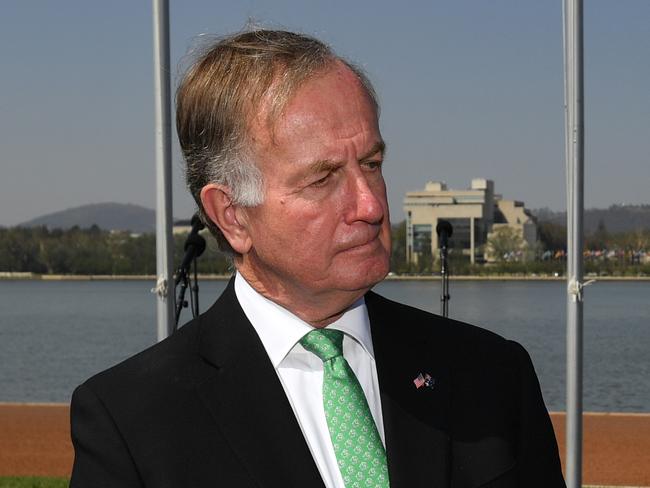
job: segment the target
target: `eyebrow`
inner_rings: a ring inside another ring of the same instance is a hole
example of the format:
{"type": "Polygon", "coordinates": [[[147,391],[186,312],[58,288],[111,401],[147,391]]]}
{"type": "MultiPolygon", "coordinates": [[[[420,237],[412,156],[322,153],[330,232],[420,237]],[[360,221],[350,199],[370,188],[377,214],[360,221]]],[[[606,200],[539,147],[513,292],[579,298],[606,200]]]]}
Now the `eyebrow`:
{"type": "MultiPolygon", "coordinates": [[[[316,161],[308,166],[306,173],[313,174],[334,169],[340,167],[342,163],[333,161],[328,159],[316,161]]],[[[383,140],[379,140],[369,150],[357,160],[362,161],[366,160],[379,152],[384,153],[386,149],[386,144],[383,140]]]]}
{"type": "Polygon", "coordinates": [[[384,155],[386,148],[386,143],[382,140],[380,140],[375,143],[372,147],[370,151],[369,151],[359,159],[359,161],[363,161],[380,152],[384,155]]]}

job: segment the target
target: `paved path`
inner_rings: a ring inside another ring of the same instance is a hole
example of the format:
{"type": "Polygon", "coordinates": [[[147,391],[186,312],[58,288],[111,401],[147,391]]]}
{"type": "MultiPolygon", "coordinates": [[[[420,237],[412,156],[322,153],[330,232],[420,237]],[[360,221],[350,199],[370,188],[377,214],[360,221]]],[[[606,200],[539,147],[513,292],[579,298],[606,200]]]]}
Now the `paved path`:
{"type": "MultiPolygon", "coordinates": [[[[0,476],[18,475],[69,476],[73,457],[72,447],[69,437],[69,406],[60,404],[0,404],[0,476]]],[[[584,483],[590,485],[638,487],[650,487],[650,414],[613,414],[589,413],[584,415],[584,483]]],[[[552,418],[563,458],[565,414],[553,413],[552,418]]]]}
{"type": "MultiPolygon", "coordinates": [[[[583,447],[583,483],[593,485],[644,487],[650,487],[650,414],[592,413],[586,413],[583,417],[584,440],[583,447]]],[[[565,416],[562,412],[551,414],[562,459],[564,462],[565,432],[565,416]]]]}
{"type": "Polygon", "coordinates": [[[0,476],[22,475],[70,477],[73,454],[69,428],[69,405],[56,404],[0,404],[0,476]]]}

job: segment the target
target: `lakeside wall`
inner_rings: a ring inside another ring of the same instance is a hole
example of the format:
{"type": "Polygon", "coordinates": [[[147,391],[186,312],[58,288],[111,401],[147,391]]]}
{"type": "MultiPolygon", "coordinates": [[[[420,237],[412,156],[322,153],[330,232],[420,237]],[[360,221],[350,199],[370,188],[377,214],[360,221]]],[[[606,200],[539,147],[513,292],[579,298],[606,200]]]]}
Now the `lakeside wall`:
{"type": "MultiPolygon", "coordinates": [[[[27,272],[0,272],[0,280],[72,281],[136,281],[141,280],[156,281],[156,275],[83,275],[39,274],[27,272]]],[[[566,276],[529,275],[511,274],[496,274],[492,275],[451,275],[449,280],[464,281],[566,281],[566,276]]],[[[585,276],[585,280],[602,281],[619,281],[632,282],[636,281],[643,282],[650,281],[650,276],[585,276]]],[[[439,281],[441,276],[433,275],[389,275],[384,279],[391,281],[439,281]]],[[[199,280],[229,280],[232,275],[206,274],[199,274],[199,280]]]]}

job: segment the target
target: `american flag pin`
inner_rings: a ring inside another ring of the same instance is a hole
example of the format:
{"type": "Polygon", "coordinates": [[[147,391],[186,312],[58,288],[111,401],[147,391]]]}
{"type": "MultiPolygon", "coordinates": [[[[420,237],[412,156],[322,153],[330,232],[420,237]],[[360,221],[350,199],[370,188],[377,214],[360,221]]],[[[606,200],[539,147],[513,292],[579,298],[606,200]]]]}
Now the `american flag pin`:
{"type": "Polygon", "coordinates": [[[435,384],[435,378],[433,378],[427,373],[424,374],[420,373],[413,381],[417,389],[423,386],[430,389],[433,389],[435,384]]]}

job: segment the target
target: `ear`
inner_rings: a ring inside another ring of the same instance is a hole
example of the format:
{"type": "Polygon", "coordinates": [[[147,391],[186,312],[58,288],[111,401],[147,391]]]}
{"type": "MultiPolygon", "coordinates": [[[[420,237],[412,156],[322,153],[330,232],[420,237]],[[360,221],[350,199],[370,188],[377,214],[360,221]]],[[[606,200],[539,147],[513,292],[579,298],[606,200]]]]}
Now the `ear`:
{"type": "Polygon", "coordinates": [[[201,201],[206,214],[210,219],[222,232],[234,251],[242,255],[246,254],[250,249],[252,245],[252,241],[248,232],[245,221],[241,219],[243,212],[233,203],[230,190],[226,185],[212,184],[208,184],[202,188],[200,195],[201,201]]]}

